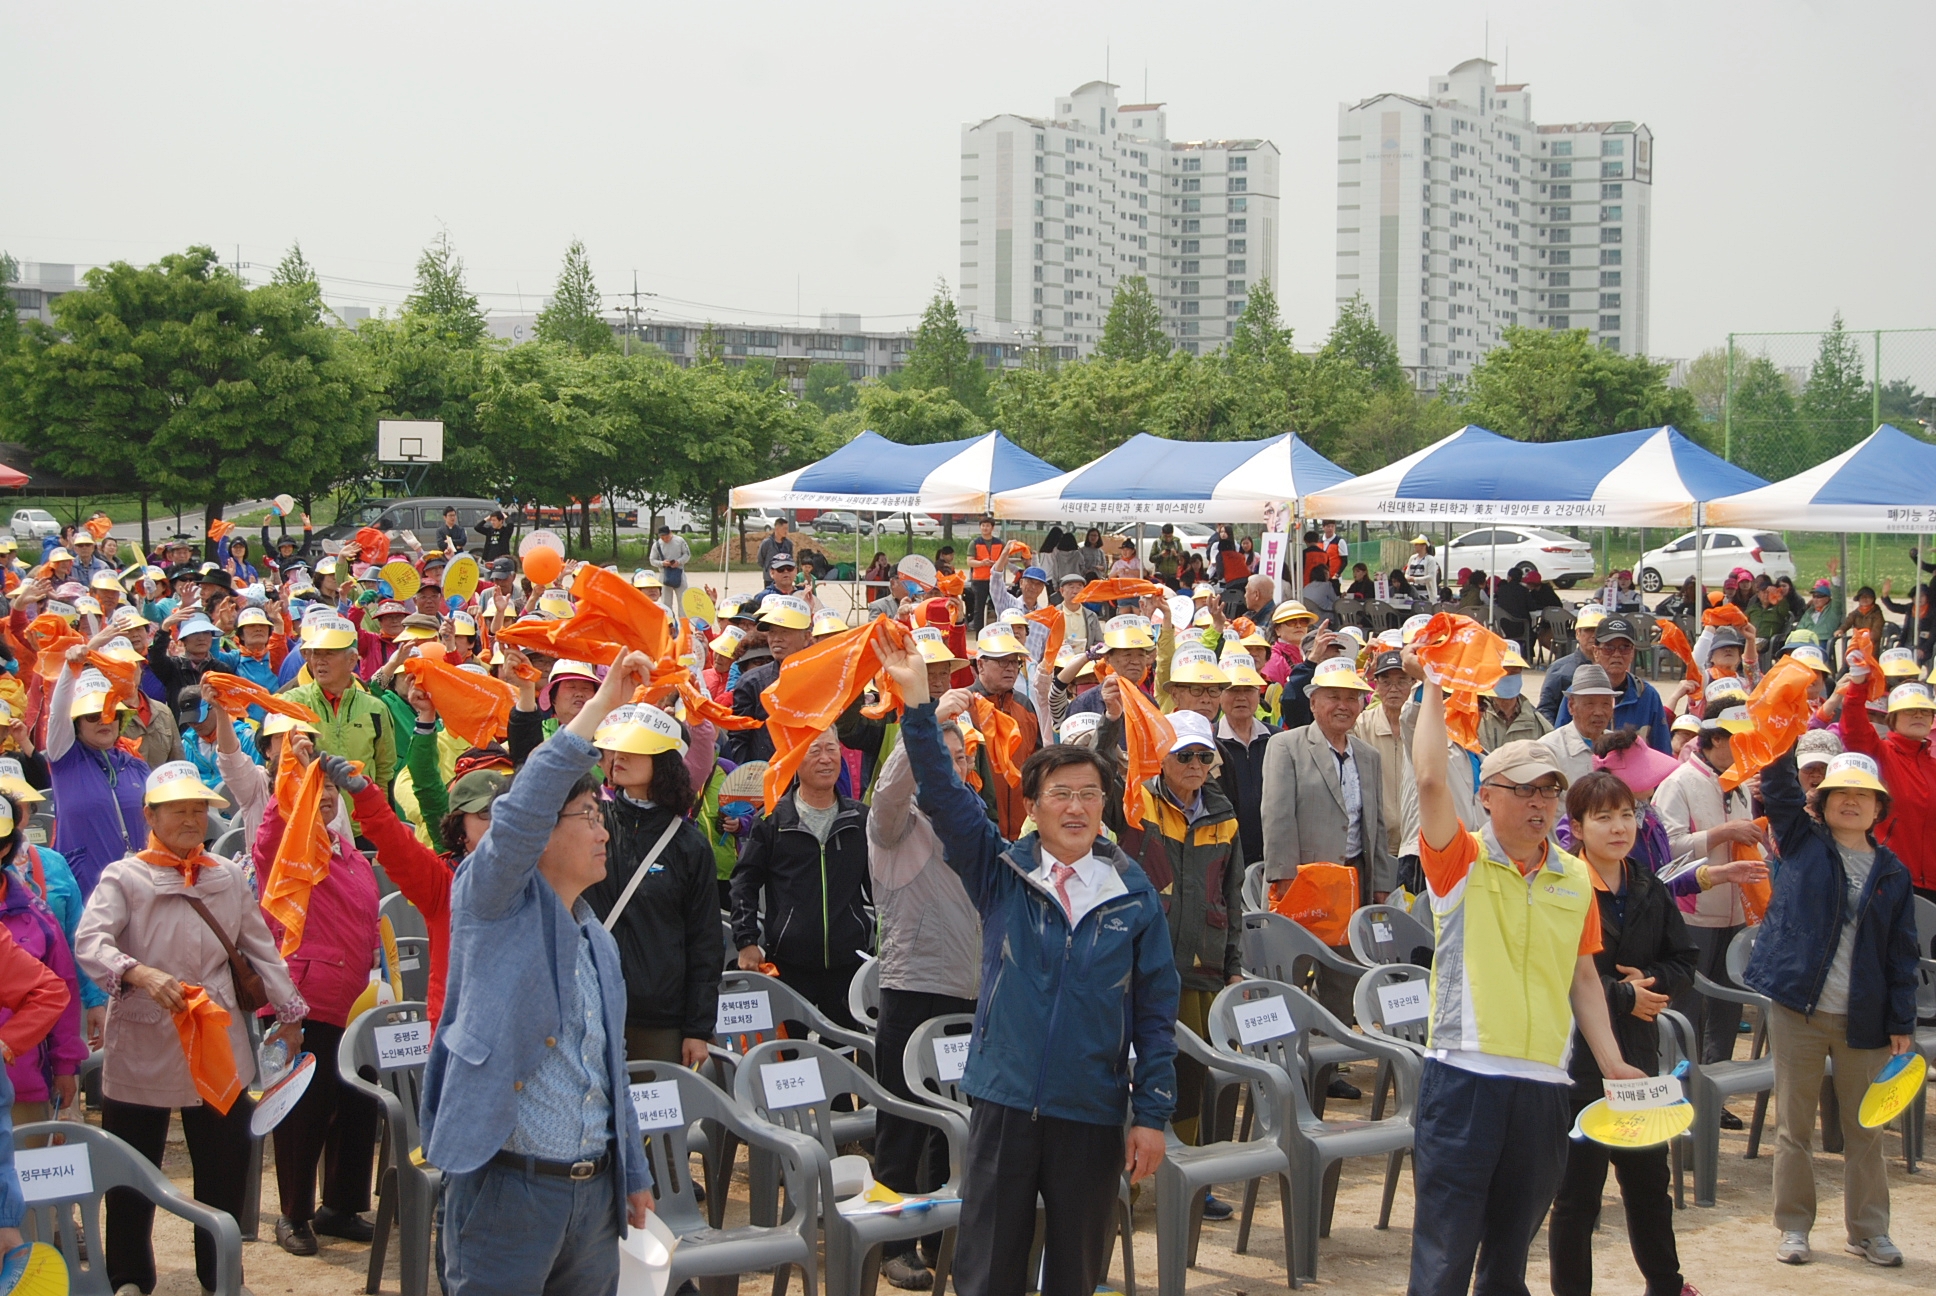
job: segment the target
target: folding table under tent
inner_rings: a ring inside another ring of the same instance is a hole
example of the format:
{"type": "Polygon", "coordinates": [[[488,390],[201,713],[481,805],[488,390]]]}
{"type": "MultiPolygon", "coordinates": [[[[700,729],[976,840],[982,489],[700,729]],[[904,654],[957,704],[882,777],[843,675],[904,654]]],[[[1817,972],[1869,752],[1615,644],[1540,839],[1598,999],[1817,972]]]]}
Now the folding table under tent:
{"type": "Polygon", "coordinates": [[[1702,524],[1705,503],[1762,486],[1767,483],[1702,448],[1670,426],[1564,442],[1524,443],[1470,424],[1453,434],[1384,468],[1303,497],[1303,516],[1347,520],[1515,522],[1524,525],[1682,528],[1702,524]]]}
{"type": "Polygon", "coordinates": [[[987,510],[992,495],[1057,476],[1058,468],[1020,448],[998,431],[951,442],[911,445],[898,444],[872,431],[866,431],[820,461],[769,480],[732,489],[729,502],[733,509],[770,508],[844,509],[892,513],[914,510],[942,513],[981,513],[987,510]]]}
{"type": "Polygon", "coordinates": [[[1927,533],[1936,530],[1936,446],[1885,423],[1857,445],[1821,464],[1790,477],[1711,502],[1704,511],[1707,525],[1833,532],[1927,533]]]}
{"type": "Polygon", "coordinates": [[[1294,508],[1300,495],[1349,481],[1351,475],[1290,433],[1254,441],[1178,441],[1141,433],[1087,465],[1033,484],[997,493],[992,505],[997,516],[1010,519],[1136,522],[1264,522],[1270,506],[1294,508]]]}

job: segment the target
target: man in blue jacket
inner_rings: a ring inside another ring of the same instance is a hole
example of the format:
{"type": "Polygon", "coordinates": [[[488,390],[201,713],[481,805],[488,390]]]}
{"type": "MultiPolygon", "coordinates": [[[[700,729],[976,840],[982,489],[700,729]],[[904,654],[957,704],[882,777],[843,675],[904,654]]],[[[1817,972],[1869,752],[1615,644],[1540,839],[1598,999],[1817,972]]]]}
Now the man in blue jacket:
{"type": "Polygon", "coordinates": [[[1164,1154],[1164,1129],[1175,1108],[1174,1026],[1180,987],[1160,898],[1138,864],[1100,835],[1108,779],[1101,758],[1088,749],[1054,744],[1031,755],[1022,768],[1022,796],[1039,829],[1010,844],[987,819],[984,801],[962,783],[941,737],[921,657],[902,648],[884,662],[907,704],[900,731],[918,786],[918,801],[983,920],[981,995],[963,1087],[973,1098],[957,1261],[960,1296],[1019,1296],[1024,1290],[1038,1194],[1047,1213],[1042,1296],[1091,1296],[1103,1274],[1120,1169],[1138,1181],[1153,1172],[1164,1154]]]}
{"type": "Polygon", "coordinates": [[[444,1269],[449,1295],[613,1292],[618,1280],[618,1240],[626,1224],[642,1226],[653,1203],[648,1166],[629,1092],[625,1059],[626,988],[615,941],[581,897],[587,887],[605,878],[607,833],[598,800],[602,779],[592,738],[606,715],[649,677],[652,663],[641,653],[626,653],[573,720],[537,749],[492,808],[490,829],[456,875],[451,898],[451,949],[446,1000],[425,1071],[421,1127],[426,1158],[445,1172],[444,1269]]]}

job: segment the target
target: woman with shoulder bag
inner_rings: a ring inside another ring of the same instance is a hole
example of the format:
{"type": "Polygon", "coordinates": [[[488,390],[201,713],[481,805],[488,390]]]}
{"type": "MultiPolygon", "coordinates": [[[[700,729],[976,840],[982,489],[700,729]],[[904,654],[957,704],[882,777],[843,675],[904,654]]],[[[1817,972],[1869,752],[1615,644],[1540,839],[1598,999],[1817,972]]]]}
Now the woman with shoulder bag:
{"type": "MultiPolygon", "coordinates": [[[[191,762],[176,761],[156,769],[146,780],[142,809],[149,830],[146,847],[107,866],[94,887],[76,934],[81,969],[110,994],[104,1049],[102,1126],[160,1166],[172,1111],[180,1108],[197,1201],[240,1217],[247,1180],[252,1104],[245,1092],[256,1073],[244,1016],[260,1002],[248,999],[234,967],[248,968],[280,1023],[272,1034],[294,1051],[300,1044],[298,1024],[307,1013],[240,867],[206,852],[207,806],[218,799],[191,762]],[[186,994],[198,986],[228,1015],[227,1038],[243,1093],[224,1114],[203,1101],[192,1076],[173,1014],[186,1008],[186,994]]],[[[156,1280],[151,1233],[154,1205],[129,1189],[107,1193],[105,1255],[109,1286],[153,1290],[156,1280]]],[[[216,1253],[212,1238],[196,1230],[196,1271],[203,1289],[216,1287],[216,1253]]]]}

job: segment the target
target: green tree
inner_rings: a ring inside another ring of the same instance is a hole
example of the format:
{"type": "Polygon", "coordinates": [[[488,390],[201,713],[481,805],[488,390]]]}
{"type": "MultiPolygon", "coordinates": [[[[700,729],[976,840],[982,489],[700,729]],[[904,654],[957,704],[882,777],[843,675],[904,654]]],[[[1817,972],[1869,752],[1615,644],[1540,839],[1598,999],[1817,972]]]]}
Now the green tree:
{"type": "Polygon", "coordinates": [[[464,263],[452,246],[448,230],[444,229],[423,251],[417,264],[415,290],[404,302],[404,313],[425,318],[449,341],[461,346],[477,346],[484,340],[487,330],[483,311],[465,282],[464,263]]]}
{"type": "Polygon", "coordinates": [[[1906,378],[1889,381],[1883,385],[1878,395],[1881,420],[1913,435],[1921,435],[1917,420],[1931,418],[1936,412],[1931,407],[1931,398],[1920,391],[1916,384],[1906,378]]]}
{"type": "Polygon", "coordinates": [[[1268,280],[1261,280],[1251,287],[1243,312],[1233,326],[1227,353],[1234,359],[1275,360],[1291,350],[1292,331],[1281,324],[1274,291],[1268,280]]]}
{"type": "Polygon", "coordinates": [[[1830,330],[1823,335],[1796,411],[1807,434],[1808,464],[1820,462],[1844,451],[1874,430],[1870,423],[1873,410],[1871,390],[1857,340],[1845,330],[1839,311],[1833,317],[1830,330]]]}
{"type": "Polygon", "coordinates": [[[317,277],[313,268],[307,261],[300,247],[300,242],[296,241],[280,261],[272,276],[271,282],[285,286],[317,285],[317,277]]]}
{"type": "Polygon", "coordinates": [[[535,334],[539,341],[560,343],[587,355],[618,349],[610,327],[601,314],[602,303],[583,243],[575,238],[568,248],[551,300],[535,318],[535,334]]]}
{"type": "Polygon", "coordinates": [[[1105,322],[1101,340],[1094,352],[1098,358],[1113,361],[1135,361],[1153,357],[1159,359],[1169,354],[1173,344],[1164,330],[1160,311],[1144,276],[1136,275],[1123,280],[1117,285],[1105,322]]]}
{"type": "Polygon", "coordinates": [[[944,279],[939,281],[933,298],[923,314],[897,386],[904,390],[940,388],[979,417],[988,412],[988,370],[975,355],[944,279]]]}
{"type": "Polygon", "coordinates": [[[695,343],[693,364],[698,365],[723,365],[724,345],[719,333],[712,321],[707,321],[695,343]]]}
{"type": "Polygon", "coordinates": [[[1320,361],[1348,367],[1363,372],[1371,391],[1395,391],[1412,387],[1401,365],[1395,341],[1377,325],[1361,293],[1355,294],[1342,308],[1319,355],[1320,361]]]}
{"type": "Polygon", "coordinates": [[[957,440],[981,434],[987,430],[986,424],[972,411],[939,387],[896,390],[879,383],[865,383],[859,388],[855,410],[837,417],[840,425],[850,426],[854,433],[867,428],[899,444],[926,444],[957,440]]]}
{"type": "Polygon", "coordinates": [[[827,415],[853,410],[857,400],[856,388],[845,365],[831,362],[818,362],[810,364],[805,381],[804,400],[827,415]]]}
{"type": "Polygon", "coordinates": [[[1666,385],[1667,365],[1591,345],[1585,330],[1547,330],[1517,327],[1505,331],[1505,344],[1490,351],[1474,369],[1466,387],[1466,410],[1469,421],[1508,436],[1531,441],[1561,441],[1662,425],[1694,422],[1697,412],[1690,393],[1666,385]]]}
{"type": "MultiPolygon", "coordinates": [[[[1682,385],[1693,399],[1700,419],[1718,427],[1722,419],[1727,396],[1728,370],[1728,350],[1724,347],[1707,349],[1690,362],[1682,385]]],[[[1737,361],[1745,364],[1745,358],[1737,353],[1737,361]]]]}
{"type": "Polygon", "coordinates": [[[1738,353],[1735,358],[1735,375],[1727,416],[1729,459],[1748,470],[1771,480],[1787,476],[1819,460],[1799,454],[1797,411],[1792,381],[1764,354],[1750,358],[1738,353]]]}

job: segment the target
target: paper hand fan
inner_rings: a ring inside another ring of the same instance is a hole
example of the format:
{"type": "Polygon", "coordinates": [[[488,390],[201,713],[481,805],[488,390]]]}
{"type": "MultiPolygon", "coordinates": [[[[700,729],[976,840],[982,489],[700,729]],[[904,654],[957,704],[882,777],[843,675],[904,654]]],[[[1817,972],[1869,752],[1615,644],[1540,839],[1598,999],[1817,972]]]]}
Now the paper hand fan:
{"type": "Polygon", "coordinates": [[[1912,1051],[1892,1057],[1866,1092],[1859,1109],[1859,1121],[1864,1128],[1878,1128],[1891,1121],[1910,1105],[1922,1088],[1927,1074],[1927,1064],[1921,1055],[1912,1051]]]}

